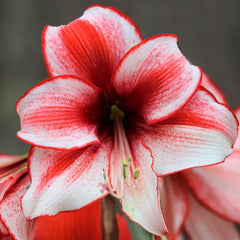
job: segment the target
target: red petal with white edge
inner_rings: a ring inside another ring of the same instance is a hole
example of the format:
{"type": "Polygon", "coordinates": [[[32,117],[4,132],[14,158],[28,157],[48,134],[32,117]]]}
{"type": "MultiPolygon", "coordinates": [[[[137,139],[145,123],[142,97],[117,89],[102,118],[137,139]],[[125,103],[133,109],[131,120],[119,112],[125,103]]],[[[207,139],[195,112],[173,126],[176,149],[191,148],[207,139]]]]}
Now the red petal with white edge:
{"type": "Polygon", "coordinates": [[[100,183],[104,181],[103,174],[103,169],[108,170],[108,166],[109,156],[112,149],[112,140],[106,135],[102,135],[100,140],[103,144],[99,145],[96,144],[85,148],[69,151],[62,151],[43,149],[35,147],[31,148],[29,157],[30,171],[32,182],[31,186],[22,201],[23,209],[26,216],[32,218],[42,215],[54,215],[61,211],[65,211],[78,209],[107,194],[101,191],[100,183]]]}
{"type": "Polygon", "coordinates": [[[111,78],[112,72],[123,56],[131,47],[139,43],[142,39],[140,32],[133,21],[114,8],[95,5],[86,10],[83,15],[83,16],[65,26],[54,27],[48,26],[44,29],[42,39],[42,45],[43,53],[47,68],[50,76],[65,75],[73,75],[82,77],[89,80],[96,85],[100,87],[106,87],[111,78]]]}
{"type": "Polygon", "coordinates": [[[224,163],[213,166],[206,167],[202,168],[197,168],[185,171],[181,173],[189,187],[199,200],[209,208],[221,216],[226,218],[234,222],[240,223],[240,204],[239,206],[240,198],[240,151],[235,150],[225,161],[224,163]]]}
{"type": "Polygon", "coordinates": [[[37,218],[34,224],[34,240],[70,240],[83,239],[94,240],[98,239],[101,240],[102,233],[101,224],[101,209],[100,200],[93,203],[76,211],[73,211],[60,213],[55,216],[42,216],[37,218]]]}
{"type": "Polygon", "coordinates": [[[31,230],[31,221],[27,221],[26,218],[22,212],[20,200],[27,190],[30,184],[30,181],[28,175],[27,175],[20,179],[22,180],[17,182],[5,196],[0,205],[0,211],[1,219],[10,233],[14,238],[14,239],[21,240],[32,239],[30,238],[31,230]]]}
{"type": "Polygon", "coordinates": [[[174,239],[178,236],[180,232],[184,222],[187,216],[189,208],[188,198],[186,189],[180,175],[176,174],[161,178],[159,178],[159,181],[163,181],[163,184],[160,184],[161,202],[161,206],[163,213],[166,225],[172,238],[174,239]]]}
{"type": "Polygon", "coordinates": [[[228,239],[235,240],[239,240],[239,236],[234,224],[230,223],[225,220],[214,214],[203,206],[198,203],[191,195],[190,200],[190,211],[184,227],[187,234],[191,240],[224,240],[228,239]]]}
{"type": "MultiPolygon", "coordinates": [[[[239,150],[240,152],[240,128],[239,126],[238,133],[238,137],[235,143],[234,148],[235,149],[239,150]]],[[[240,105],[234,112],[238,120],[239,122],[240,120],[240,105]]]]}
{"type": "Polygon", "coordinates": [[[206,73],[203,73],[202,78],[202,80],[201,85],[213,94],[220,103],[224,103],[227,104],[227,102],[226,98],[223,93],[220,89],[206,73]]]}
{"type": "Polygon", "coordinates": [[[167,120],[149,126],[142,121],[138,120],[133,121],[128,130],[131,133],[143,138],[143,142],[151,149],[154,159],[154,168],[159,176],[162,176],[182,170],[194,167],[208,165],[221,162],[232,152],[232,146],[237,136],[237,122],[231,111],[224,105],[216,102],[215,99],[208,91],[201,88],[194,96],[189,103],[176,114],[167,120]]]}
{"type": "Polygon", "coordinates": [[[64,150],[84,147],[90,144],[97,143],[99,142],[96,131],[98,119],[102,117],[100,112],[101,106],[101,90],[93,85],[72,76],[61,76],[45,80],[28,91],[16,104],[16,108],[21,120],[21,131],[18,132],[18,137],[27,142],[37,146],[64,150]]]}
{"type": "Polygon", "coordinates": [[[181,108],[193,95],[199,86],[201,78],[201,71],[198,67],[191,65],[178,49],[177,42],[177,37],[173,35],[158,35],[142,42],[142,43],[131,49],[118,66],[112,81],[112,83],[118,94],[125,106],[130,109],[134,109],[150,124],[167,118],[181,108]]]}
{"type": "Polygon", "coordinates": [[[131,168],[133,169],[132,173],[138,167],[140,171],[138,179],[136,179],[132,176],[131,180],[130,185],[124,184],[124,188],[123,195],[120,200],[122,204],[123,210],[133,221],[138,223],[145,229],[150,232],[156,235],[165,235],[167,232],[160,206],[158,186],[157,179],[156,175],[152,169],[152,158],[149,151],[146,146],[144,146],[139,138],[137,139],[130,137],[130,141],[132,152],[132,157],[131,168]]]}

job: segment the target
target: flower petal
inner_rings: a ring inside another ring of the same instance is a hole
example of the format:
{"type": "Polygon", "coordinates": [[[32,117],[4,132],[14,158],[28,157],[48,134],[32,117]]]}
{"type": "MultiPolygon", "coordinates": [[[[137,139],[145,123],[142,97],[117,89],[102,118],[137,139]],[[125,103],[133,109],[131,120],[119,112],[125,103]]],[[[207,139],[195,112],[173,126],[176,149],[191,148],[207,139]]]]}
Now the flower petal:
{"type": "Polygon", "coordinates": [[[190,212],[184,226],[188,236],[193,240],[211,240],[215,239],[220,240],[224,240],[228,239],[235,240],[239,240],[239,236],[237,231],[233,224],[225,220],[214,214],[205,208],[201,205],[192,197],[190,197],[190,212]]]}
{"type": "Polygon", "coordinates": [[[101,225],[101,208],[100,201],[96,201],[84,207],[79,210],[75,211],[65,212],[60,213],[55,216],[41,216],[36,219],[34,225],[34,240],[50,240],[48,239],[66,240],[85,239],[92,240],[101,239],[102,232],[101,225]]]}
{"type": "Polygon", "coordinates": [[[120,200],[122,204],[123,210],[130,218],[130,219],[139,224],[145,229],[150,232],[156,235],[163,235],[167,232],[162,213],[159,204],[159,194],[156,174],[154,172],[151,167],[152,163],[152,159],[148,149],[142,144],[141,139],[130,138],[130,142],[132,151],[132,159],[131,166],[133,169],[138,167],[140,171],[138,179],[132,179],[131,184],[129,185],[125,184],[124,188],[123,195],[120,200]]]}
{"type": "MultiPolygon", "coordinates": [[[[238,149],[240,152],[240,128],[239,126],[238,133],[238,137],[235,143],[234,148],[234,149],[238,149]]],[[[240,120],[240,105],[234,112],[238,120],[239,122],[240,120]]]]}
{"type": "Polygon", "coordinates": [[[83,147],[95,143],[99,142],[96,131],[97,131],[97,119],[101,118],[100,107],[101,102],[100,97],[101,90],[92,85],[77,78],[69,76],[60,76],[42,82],[31,89],[17,102],[16,109],[21,119],[21,131],[18,132],[18,137],[31,144],[43,147],[61,149],[70,149],[83,147]]]}
{"type": "Polygon", "coordinates": [[[139,120],[133,119],[134,120],[128,130],[132,134],[142,136],[144,143],[151,149],[154,159],[154,168],[158,174],[162,176],[182,170],[194,167],[208,165],[221,162],[232,152],[232,146],[235,141],[237,134],[237,123],[235,118],[229,108],[224,105],[217,103],[212,95],[204,89],[199,89],[190,102],[176,114],[167,120],[149,126],[139,120]]]}
{"type": "Polygon", "coordinates": [[[1,201],[5,194],[10,188],[12,186],[17,182],[19,178],[27,172],[27,165],[26,156],[23,156],[26,158],[23,158],[19,156],[2,155],[2,163],[7,167],[4,167],[0,168],[0,201],[1,201]]]}
{"type": "Polygon", "coordinates": [[[117,213],[116,216],[118,228],[119,236],[118,235],[119,239],[120,240],[132,240],[132,239],[127,223],[126,218],[124,216],[117,213]]]}
{"type": "Polygon", "coordinates": [[[8,236],[9,234],[9,233],[5,226],[0,219],[0,234],[1,240],[3,238],[4,240],[3,236],[8,236]]]}
{"type": "MultiPolygon", "coordinates": [[[[27,168],[25,163],[24,166],[20,169],[13,169],[15,170],[11,172],[12,175],[2,180],[0,180],[0,202],[9,188],[10,189],[17,181],[21,176],[27,172],[27,168]]],[[[0,172],[1,174],[1,170],[0,172]]]]}
{"type": "Polygon", "coordinates": [[[0,212],[1,218],[3,222],[12,236],[15,238],[13,239],[24,240],[29,239],[31,232],[31,221],[27,221],[26,218],[22,212],[20,201],[20,200],[27,190],[29,186],[30,182],[28,175],[25,175],[21,180],[17,182],[5,196],[0,205],[0,212]]]}
{"type": "Polygon", "coordinates": [[[205,205],[213,211],[222,216],[234,222],[240,223],[240,204],[239,206],[240,198],[240,151],[235,150],[225,161],[225,162],[217,165],[201,168],[197,168],[188,170],[181,173],[189,187],[199,200],[205,205]]]}
{"type": "Polygon", "coordinates": [[[159,178],[159,181],[163,181],[163,184],[160,185],[161,201],[161,205],[164,216],[165,222],[170,234],[174,240],[178,235],[179,235],[182,228],[183,224],[186,219],[188,213],[189,207],[187,192],[184,186],[184,183],[181,178],[179,174],[174,174],[163,178],[159,178]]]}
{"type": "Polygon", "coordinates": [[[140,32],[133,21],[114,8],[110,7],[106,7],[98,5],[94,5],[86,10],[82,17],[65,26],[54,27],[48,26],[44,29],[42,39],[42,45],[43,53],[47,68],[50,76],[65,75],[73,75],[81,77],[90,81],[99,87],[105,87],[110,80],[113,71],[120,60],[127,51],[142,40],[140,32]]]}
{"type": "Polygon", "coordinates": [[[228,104],[227,103],[227,102],[226,98],[223,93],[220,89],[206,73],[203,73],[202,75],[202,79],[201,86],[202,86],[212,93],[220,103],[228,104]]]}
{"type": "Polygon", "coordinates": [[[61,211],[65,211],[78,209],[107,194],[106,193],[102,193],[99,184],[103,179],[103,169],[108,170],[108,161],[110,153],[112,149],[112,140],[106,135],[101,136],[101,145],[96,144],[85,148],[69,151],[61,151],[45,149],[34,147],[30,150],[29,160],[30,166],[30,172],[32,180],[31,186],[22,201],[23,209],[26,216],[32,218],[42,215],[54,215],[61,211]]]}
{"type": "Polygon", "coordinates": [[[201,78],[201,69],[190,64],[178,49],[176,36],[172,35],[159,35],[144,41],[129,51],[118,66],[112,80],[112,83],[121,100],[124,104],[126,108],[134,109],[150,124],[167,118],[181,108],[193,95],[199,86],[201,78]]]}
{"type": "Polygon", "coordinates": [[[27,155],[12,155],[4,154],[0,154],[0,169],[13,165],[16,163],[17,163],[21,161],[26,158],[27,158],[27,155]]]}

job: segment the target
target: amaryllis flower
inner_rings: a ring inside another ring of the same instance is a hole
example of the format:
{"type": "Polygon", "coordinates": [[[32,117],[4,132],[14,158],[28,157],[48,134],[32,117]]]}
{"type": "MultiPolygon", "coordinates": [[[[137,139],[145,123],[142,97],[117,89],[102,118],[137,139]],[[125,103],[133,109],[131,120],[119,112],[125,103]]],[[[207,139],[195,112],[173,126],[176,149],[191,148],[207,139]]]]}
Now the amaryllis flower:
{"type": "MultiPolygon", "coordinates": [[[[240,200],[240,149],[238,144],[240,136],[239,134],[238,139],[235,145],[232,154],[226,159],[224,163],[212,166],[191,169],[159,179],[161,188],[162,203],[162,207],[167,227],[168,227],[171,239],[181,239],[179,234],[182,228],[192,240],[203,240],[201,239],[211,240],[216,239],[221,240],[230,239],[239,240],[240,238],[236,229],[234,223],[240,224],[240,208],[239,204],[240,200]]],[[[217,99],[225,102],[225,98],[218,88],[211,83],[206,75],[204,75],[204,85],[213,92],[217,99]]],[[[240,121],[240,107],[234,112],[240,121]]]]}
{"type": "Polygon", "coordinates": [[[114,8],[95,5],[87,9],[82,17],[65,26],[55,27],[48,26],[44,29],[42,45],[44,58],[50,78],[30,89],[15,105],[21,120],[21,129],[18,133],[18,137],[33,145],[29,155],[29,166],[32,183],[22,202],[24,213],[31,218],[46,214],[53,215],[61,211],[77,209],[109,193],[121,200],[123,209],[129,217],[141,225],[147,230],[157,235],[166,234],[166,229],[160,209],[157,182],[157,175],[164,175],[193,167],[213,164],[223,161],[230,153],[237,134],[237,122],[230,110],[225,106],[218,103],[212,95],[203,88],[199,88],[201,77],[201,69],[191,65],[178,49],[176,36],[168,34],[159,35],[143,40],[134,22],[114,8]]]}

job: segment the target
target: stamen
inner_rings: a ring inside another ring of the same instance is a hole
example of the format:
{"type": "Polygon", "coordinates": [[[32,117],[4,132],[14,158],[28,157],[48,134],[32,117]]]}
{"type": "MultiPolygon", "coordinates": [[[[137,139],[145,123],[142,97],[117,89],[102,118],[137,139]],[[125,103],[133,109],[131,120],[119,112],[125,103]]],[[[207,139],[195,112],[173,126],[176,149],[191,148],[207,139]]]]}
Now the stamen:
{"type": "Polygon", "coordinates": [[[103,177],[105,181],[107,177],[105,170],[103,170],[103,177]]]}
{"type": "Polygon", "coordinates": [[[140,169],[137,167],[135,170],[134,175],[134,179],[138,179],[140,173],[140,169]]]}
{"type": "Polygon", "coordinates": [[[123,171],[123,176],[125,180],[127,177],[127,169],[128,165],[126,161],[127,160],[123,160],[122,162],[123,166],[122,165],[123,171]]]}
{"type": "Polygon", "coordinates": [[[113,176],[111,179],[111,185],[107,175],[106,174],[106,179],[108,186],[110,194],[116,197],[121,198],[124,193],[125,184],[130,187],[132,179],[138,179],[139,174],[141,169],[135,167],[132,157],[131,151],[125,131],[124,126],[124,122],[125,114],[121,111],[117,105],[112,105],[111,110],[110,118],[114,123],[114,148],[111,161],[112,162],[113,169],[110,170],[113,171],[113,176]]]}

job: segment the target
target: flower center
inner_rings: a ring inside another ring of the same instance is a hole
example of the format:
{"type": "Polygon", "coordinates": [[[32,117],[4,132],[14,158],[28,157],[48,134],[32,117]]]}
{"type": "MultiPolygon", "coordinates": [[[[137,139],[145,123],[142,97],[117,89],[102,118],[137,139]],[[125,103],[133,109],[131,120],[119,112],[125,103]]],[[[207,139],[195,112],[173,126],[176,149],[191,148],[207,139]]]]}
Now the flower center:
{"type": "Polygon", "coordinates": [[[140,173],[140,169],[135,167],[134,160],[133,162],[131,150],[129,144],[125,131],[123,122],[125,117],[124,112],[116,105],[112,105],[111,110],[110,118],[114,123],[114,147],[113,152],[111,158],[111,183],[109,182],[109,178],[104,170],[104,178],[107,185],[106,189],[114,196],[118,198],[122,197],[124,193],[124,189],[125,185],[131,186],[131,181],[138,181],[138,177],[140,173]]]}

